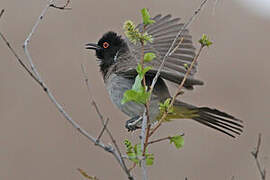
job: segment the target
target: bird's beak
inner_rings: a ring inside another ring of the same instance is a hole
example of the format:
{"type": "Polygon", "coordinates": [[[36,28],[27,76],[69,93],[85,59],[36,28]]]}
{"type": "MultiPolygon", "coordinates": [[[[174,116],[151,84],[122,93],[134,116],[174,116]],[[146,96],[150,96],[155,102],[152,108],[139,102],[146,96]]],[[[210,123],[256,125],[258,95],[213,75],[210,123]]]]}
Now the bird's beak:
{"type": "Polygon", "coordinates": [[[97,50],[102,48],[98,45],[94,43],[89,43],[85,45],[85,46],[86,49],[90,49],[97,50]]]}

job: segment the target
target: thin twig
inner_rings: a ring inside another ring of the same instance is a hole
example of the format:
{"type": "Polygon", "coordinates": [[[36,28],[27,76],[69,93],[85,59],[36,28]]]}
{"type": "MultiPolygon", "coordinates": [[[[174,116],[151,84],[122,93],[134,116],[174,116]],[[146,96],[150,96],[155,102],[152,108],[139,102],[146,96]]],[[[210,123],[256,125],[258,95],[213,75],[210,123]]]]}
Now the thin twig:
{"type": "Polygon", "coordinates": [[[0,18],[1,18],[5,10],[3,8],[0,13],[0,18]]]}
{"type": "Polygon", "coordinates": [[[185,74],[185,75],[177,90],[177,91],[173,97],[172,102],[171,100],[170,106],[172,107],[176,99],[176,98],[179,94],[184,86],[184,82],[185,83],[187,79],[189,74],[190,74],[193,67],[197,61],[199,56],[200,56],[202,50],[204,46],[202,45],[201,45],[199,50],[195,57],[194,58],[187,71],[185,74]]]}
{"type": "Polygon", "coordinates": [[[98,143],[103,134],[107,127],[108,121],[109,123],[109,119],[108,117],[104,124],[102,129],[96,140],[96,143],[98,143]]]}
{"type": "Polygon", "coordinates": [[[34,80],[36,82],[40,85],[41,85],[41,83],[31,71],[24,63],[22,60],[15,51],[10,44],[3,34],[0,31],[0,35],[3,40],[12,53],[16,58],[19,63],[26,71],[34,80]]]}
{"type": "Polygon", "coordinates": [[[255,150],[256,151],[251,152],[251,153],[254,158],[255,159],[258,170],[261,176],[261,179],[264,180],[266,179],[266,170],[262,168],[262,167],[259,161],[258,156],[260,151],[261,141],[261,135],[262,137],[261,133],[259,133],[258,138],[257,146],[255,150]]]}
{"type": "MultiPolygon", "coordinates": [[[[15,57],[19,63],[34,80],[41,86],[44,91],[49,97],[51,101],[55,104],[57,108],[64,117],[68,120],[76,130],[78,130],[81,134],[94,143],[96,142],[96,139],[92,136],[89,134],[76,123],[64,110],[62,106],[57,102],[52,94],[44,82],[39,81],[27,67],[21,59],[14,50],[10,44],[0,31],[1,38],[5,41],[5,42],[7,46],[15,57]]],[[[97,145],[107,151],[112,153],[114,150],[109,146],[104,145],[101,141],[97,145]]]]}
{"type": "Polygon", "coordinates": [[[102,124],[104,124],[104,118],[97,105],[93,98],[92,94],[90,90],[90,88],[88,76],[84,67],[82,63],[81,65],[81,69],[83,74],[85,84],[87,88],[89,99],[91,103],[94,107],[96,112],[98,114],[100,121],[101,119],[102,124]]]}
{"type": "Polygon", "coordinates": [[[42,80],[32,60],[32,58],[30,54],[28,49],[28,45],[32,36],[36,30],[38,26],[44,17],[44,16],[48,10],[50,6],[54,1],[55,0],[50,0],[49,2],[42,11],[41,13],[28,36],[24,42],[23,47],[25,53],[28,61],[29,61],[31,68],[34,74],[39,81],[42,82],[42,80]]]}
{"type": "Polygon", "coordinates": [[[169,49],[165,55],[162,60],[162,62],[153,80],[150,88],[150,90],[151,94],[158,78],[166,60],[169,56],[172,51],[173,48],[176,42],[179,38],[180,37],[182,36],[184,32],[190,25],[195,19],[198,15],[199,13],[202,9],[208,0],[203,0],[200,5],[199,7],[190,18],[183,26],[178,33],[175,38],[169,49]]]}
{"type": "Polygon", "coordinates": [[[167,136],[167,137],[162,138],[151,141],[148,142],[148,145],[152,144],[166,140],[170,140],[171,138],[171,136],[167,136]]]}
{"type": "Polygon", "coordinates": [[[115,150],[112,146],[108,145],[106,145],[102,142],[99,140],[97,143],[97,139],[90,135],[89,133],[79,126],[79,124],[75,122],[57,101],[45,83],[44,83],[35,66],[28,50],[28,46],[32,36],[35,32],[39,24],[43,18],[51,4],[53,3],[53,0],[51,0],[46,6],[43,10],[37,21],[33,27],[26,40],[23,47],[25,51],[27,59],[29,62],[31,66],[33,73],[31,71],[16,53],[2,33],[1,32],[1,37],[16,58],[19,63],[34,80],[42,87],[43,91],[47,94],[49,98],[59,111],[72,126],[84,136],[97,146],[110,153],[114,156],[119,163],[122,168],[124,169],[128,176],[130,180],[134,179],[130,174],[127,169],[122,158],[121,154],[118,153],[119,147],[116,152],[115,150]]]}
{"type": "Polygon", "coordinates": [[[82,174],[80,175],[83,175],[86,179],[93,180],[100,180],[95,176],[90,176],[83,170],[79,168],[76,169],[82,174]]]}
{"type": "Polygon", "coordinates": [[[181,37],[180,41],[179,42],[175,48],[169,53],[169,57],[170,56],[176,51],[174,50],[177,50],[179,46],[180,46],[184,39],[184,37],[181,37]]]}
{"type": "Polygon", "coordinates": [[[134,162],[132,166],[132,167],[129,168],[129,171],[131,171],[136,167],[136,163],[134,162]]]}
{"type": "Polygon", "coordinates": [[[91,104],[94,106],[95,110],[103,125],[104,129],[108,134],[120,158],[119,157],[119,161],[123,170],[124,170],[130,180],[132,180],[134,179],[130,172],[125,163],[125,161],[123,157],[119,147],[117,143],[109,129],[108,129],[106,125],[105,127],[104,118],[98,107],[98,106],[93,98],[90,88],[89,83],[88,77],[85,69],[83,65],[84,64],[81,64],[82,74],[83,72],[84,81],[88,91],[88,93],[90,100],[91,104]]]}
{"type": "Polygon", "coordinates": [[[115,139],[114,139],[112,134],[108,128],[106,128],[106,132],[107,132],[111,140],[114,145],[114,146],[120,157],[121,162],[123,166],[123,169],[128,176],[129,180],[134,180],[134,178],[131,174],[125,163],[125,161],[122,155],[119,147],[115,139]]]}
{"type": "MultiPolygon", "coordinates": [[[[195,63],[197,62],[198,58],[200,55],[202,51],[202,50],[204,47],[205,46],[201,45],[199,50],[195,57],[194,58],[187,71],[185,74],[185,75],[180,84],[178,87],[178,88],[170,103],[169,110],[172,106],[173,108],[174,101],[175,103],[176,98],[179,94],[184,86],[185,81],[187,80],[188,76],[190,73],[195,63]]],[[[165,112],[162,116],[158,123],[153,129],[150,133],[149,136],[152,136],[161,125],[164,119],[167,117],[168,113],[169,112],[165,112]]]]}

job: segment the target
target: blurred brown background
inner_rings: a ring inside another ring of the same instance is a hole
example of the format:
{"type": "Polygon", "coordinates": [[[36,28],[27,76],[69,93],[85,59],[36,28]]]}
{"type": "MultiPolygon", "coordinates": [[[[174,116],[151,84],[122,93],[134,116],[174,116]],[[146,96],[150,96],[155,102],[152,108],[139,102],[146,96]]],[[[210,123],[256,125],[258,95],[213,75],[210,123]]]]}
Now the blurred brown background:
{"type": "MultiPolygon", "coordinates": [[[[213,1],[209,0],[208,4],[199,17],[190,28],[194,41],[198,40],[203,33],[208,34],[214,42],[213,46],[206,50],[200,58],[200,63],[198,77],[206,82],[204,87],[197,87],[194,91],[185,93],[184,100],[197,105],[205,105],[218,108],[231,113],[245,121],[245,130],[242,136],[236,139],[230,138],[197,123],[185,120],[181,120],[166,124],[161,128],[159,136],[171,135],[181,132],[185,132],[185,147],[179,150],[167,143],[157,144],[151,148],[156,158],[154,166],[149,168],[149,179],[183,179],[187,176],[190,180],[201,179],[212,179],[227,180],[234,176],[238,179],[252,180],[260,178],[254,160],[250,153],[257,143],[257,136],[259,132],[263,132],[263,141],[261,155],[263,165],[270,171],[269,114],[270,100],[268,95],[270,90],[269,73],[270,62],[269,58],[270,26],[270,19],[262,15],[258,16],[240,3],[232,0],[221,0],[215,7],[213,1]]],[[[124,21],[128,19],[140,22],[140,9],[148,6],[152,15],[170,13],[176,17],[182,17],[185,22],[198,6],[201,0],[153,0],[149,1],[141,0],[134,1],[128,0],[97,1],[93,0],[71,0],[72,11],[65,11],[50,9],[34,35],[30,45],[30,52],[41,74],[59,101],[74,119],[93,135],[97,135],[102,127],[93,108],[89,106],[87,90],[84,84],[80,67],[82,63],[86,65],[92,90],[96,101],[102,108],[102,113],[111,119],[109,125],[116,139],[121,143],[126,137],[136,142],[138,133],[128,133],[124,127],[124,123],[128,118],[112,105],[106,92],[97,65],[94,54],[84,49],[84,44],[88,42],[96,42],[102,34],[109,30],[120,32],[124,21]]],[[[37,179],[41,180],[56,179],[74,180],[83,178],[76,169],[81,168],[102,180],[109,179],[127,179],[112,156],[90,143],[75,130],[61,115],[36,83],[20,67],[4,43],[0,40],[0,83],[0,180],[7,180],[17,179],[28,180],[37,179]]],[[[5,8],[6,12],[0,21],[0,28],[20,55],[25,58],[22,48],[22,44],[45,5],[46,0],[1,0],[0,9],[5,8]]],[[[141,179],[141,171],[136,169],[137,179],[141,179]]],[[[103,141],[109,142],[106,136],[103,141]]],[[[65,1],[57,1],[61,5],[65,1]]]]}

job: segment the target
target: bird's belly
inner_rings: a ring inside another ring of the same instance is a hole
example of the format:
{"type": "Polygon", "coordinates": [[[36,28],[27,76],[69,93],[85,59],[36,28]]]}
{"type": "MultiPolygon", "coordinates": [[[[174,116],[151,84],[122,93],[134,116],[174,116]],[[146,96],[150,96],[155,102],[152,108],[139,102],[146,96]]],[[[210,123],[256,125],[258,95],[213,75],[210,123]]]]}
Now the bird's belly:
{"type": "MultiPolygon", "coordinates": [[[[140,116],[143,114],[144,110],[144,105],[133,102],[128,102],[124,104],[121,103],[122,98],[125,91],[131,89],[135,79],[131,79],[125,78],[115,74],[112,74],[106,81],[106,87],[112,101],[119,109],[127,115],[131,117],[131,118],[139,115],[140,116]]],[[[149,111],[151,121],[155,120],[156,118],[159,114],[159,101],[158,97],[152,97],[150,104],[150,113],[149,111]]]]}

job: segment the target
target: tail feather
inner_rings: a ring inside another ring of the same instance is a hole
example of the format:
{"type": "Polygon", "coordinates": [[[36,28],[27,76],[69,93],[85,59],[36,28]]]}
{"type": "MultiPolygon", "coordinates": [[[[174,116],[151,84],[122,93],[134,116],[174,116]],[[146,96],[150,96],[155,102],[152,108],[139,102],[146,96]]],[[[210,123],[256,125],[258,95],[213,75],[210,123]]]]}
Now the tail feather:
{"type": "Polygon", "coordinates": [[[243,128],[243,126],[244,125],[240,124],[240,122],[243,123],[241,122],[243,121],[235,122],[233,118],[233,120],[228,120],[217,116],[210,114],[208,114],[206,115],[212,117],[210,118],[215,118],[222,121],[226,122],[233,125],[237,126],[241,128],[243,128]]]}
{"type": "Polygon", "coordinates": [[[205,112],[206,112],[220,116],[235,120],[240,122],[244,122],[243,121],[238,119],[227,113],[220,111],[216,109],[212,109],[208,107],[200,107],[199,109],[205,112]]]}
{"type": "Polygon", "coordinates": [[[235,137],[235,134],[239,135],[243,132],[243,128],[242,121],[224,112],[222,112],[216,109],[211,109],[207,107],[203,107],[201,108],[197,108],[199,117],[194,117],[193,119],[198,122],[212,128],[228,135],[232,137],[235,137]]]}
{"type": "Polygon", "coordinates": [[[225,134],[234,138],[236,137],[230,133],[226,131],[211,124],[205,121],[198,121],[198,122],[207,126],[221,132],[225,134]]]}
{"type": "Polygon", "coordinates": [[[236,135],[240,135],[243,131],[243,121],[238,119],[231,115],[216,109],[212,109],[207,107],[197,107],[178,101],[177,101],[175,105],[179,106],[183,106],[191,110],[196,110],[198,115],[197,117],[193,117],[192,119],[204,125],[214,129],[216,130],[232,137],[236,137],[236,135]]]}
{"type": "Polygon", "coordinates": [[[221,121],[214,119],[213,118],[202,115],[199,116],[201,117],[192,118],[195,120],[201,123],[202,122],[208,122],[206,123],[211,124],[213,125],[221,128],[225,130],[227,130],[233,133],[240,135],[242,131],[242,129],[236,127],[229,124],[227,124],[221,121]]]}

